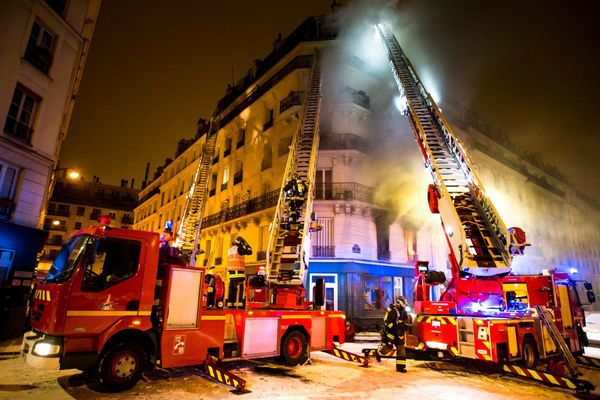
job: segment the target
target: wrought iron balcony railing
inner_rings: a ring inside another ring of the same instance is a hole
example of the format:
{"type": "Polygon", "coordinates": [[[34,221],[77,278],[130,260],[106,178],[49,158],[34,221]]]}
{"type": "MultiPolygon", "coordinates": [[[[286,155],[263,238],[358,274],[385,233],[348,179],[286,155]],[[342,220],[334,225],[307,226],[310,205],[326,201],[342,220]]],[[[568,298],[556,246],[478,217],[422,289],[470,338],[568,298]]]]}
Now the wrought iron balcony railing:
{"type": "Polygon", "coordinates": [[[352,182],[341,182],[339,183],[333,183],[329,184],[325,183],[316,185],[315,190],[315,199],[320,200],[355,200],[373,204],[374,190],[372,187],[358,183],[352,182]]]}
{"type": "Polygon", "coordinates": [[[301,105],[305,96],[306,92],[302,91],[298,91],[296,92],[290,92],[290,94],[285,98],[280,101],[280,113],[284,112],[290,108],[297,105],[301,105]]]}
{"type": "Polygon", "coordinates": [[[239,204],[227,208],[219,212],[210,215],[203,219],[202,227],[204,228],[216,225],[220,223],[236,219],[260,211],[276,206],[279,194],[279,188],[266,194],[243,202],[239,204]]]}
{"type": "Polygon", "coordinates": [[[346,87],[345,92],[344,101],[350,101],[355,104],[360,106],[368,110],[370,109],[370,99],[368,95],[364,91],[355,89],[350,87],[346,87]]]}
{"type": "Polygon", "coordinates": [[[313,249],[312,254],[313,257],[323,257],[328,258],[335,257],[335,246],[313,246],[312,249],[313,249]]]}
{"type": "Polygon", "coordinates": [[[320,139],[320,149],[325,150],[358,150],[366,153],[370,152],[372,148],[371,143],[368,139],[354,134],[332,134],[328,133],[322,135],[320,139]]]}

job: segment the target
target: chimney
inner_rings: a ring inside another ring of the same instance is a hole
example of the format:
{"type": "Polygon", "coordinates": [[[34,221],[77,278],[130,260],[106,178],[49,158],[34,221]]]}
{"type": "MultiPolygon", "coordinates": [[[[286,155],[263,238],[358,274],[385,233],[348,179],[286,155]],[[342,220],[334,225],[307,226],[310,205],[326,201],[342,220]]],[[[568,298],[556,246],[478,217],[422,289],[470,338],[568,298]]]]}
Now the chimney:
{"type": "Polygon", "coordinates": [[[144,177],[144,179],[141,185],[145,187],[147,185],[148,181],[149,172],[150,168],[150,162],[147,162],[144,177]]]}

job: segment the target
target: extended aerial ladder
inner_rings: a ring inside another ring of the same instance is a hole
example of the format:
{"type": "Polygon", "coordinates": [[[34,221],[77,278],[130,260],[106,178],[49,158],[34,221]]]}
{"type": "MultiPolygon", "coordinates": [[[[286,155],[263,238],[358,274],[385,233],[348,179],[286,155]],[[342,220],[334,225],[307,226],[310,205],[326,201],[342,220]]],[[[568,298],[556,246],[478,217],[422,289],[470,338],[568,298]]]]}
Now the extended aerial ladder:
{"type": "Polygon", "coordinates": [[[202,150],[195,175],[189,190],[183,214],[176,239],[175,246],[179,248],[183,254],[190,257],[190,265],[195,267],[199,235],[201,231],[204,212],[206,206],[208,183],[210,173],[210,169],[213,163],[214,154],[219,128],[219,116],[214,116],[211,120],[205,143],[202,150]]]}
{"type": "Polygon", "coordinates": [[[316,170],[316,160],[319,142],[319,134],[318,130],[319,118],[321,79],[320,57],[317,51],[313,59],[313,64],[309,79],[308,89],[302,110],[299,130],[293,137],[284,174],[280,193],[271,228],[267,252],[267,280],[271,285],[292,287],[302,285],[306,268],[304,251],[309,235],[309,220],[312,213],[312,202],[314,194],[314,182],[316,170]],[[300,195],[301,199],[292,200],[295,204],[291,204],[288,189],[295,180],[301,182],[305,188],[300,195]],[[293,213],[297,213],[298,218],[293,218],[293,213]]]}
{"type": "MultiPolygon", "coordinates": [[[[428,199],[431,212],[439,213],[450,250],[449,260],[452,266],[452,278],[439,302],[429,301],[426,288],[445,281],[429,271],[426,262],[417,262],[414,307],[417,315],[417,333],[408,335],[414,341],[413,350],[443,350],[454,356],[470,359],[493,361],[506,373],[530,378],[550,384],[585,391],[594,387],[588,382],[578,379],[580,372],[565,337],[574,340],[563,327],[564,334],[558,328],[551,313],[544,304],[551,304],[551,299],[529,299],[527,305],[537,308],[537,317],[528,307],[513,313],[508,312],[510,299],[504,285],[531,285],[541,292],[553,292],[553,285],[544,285],[542,275],[533,277],[510,275],[513,254],[521,254],[526,245],[524,232],[518,228],[507,229],[493,205],[486,195],[478,175],[469,157],[435,102],[425,88],[388,26],[380,22],[375,28],[387,51],[391,69],[400,92],[399,109],[408,116],[427,168],[433,181],[428,190],[428,199]],[[545,331],[556,346],[556,350],[547,351],[545,361],[557,354],[563,358],[571,376],[566,378],[560,373],[536,370],[538,356],[535,349],[528,352],[534,356],[526,360],[525,345],[527,341],[540,350],[545,331]],[[492,326],[505,326],[510,329],[516,340],[507,344],[500,329],[492,326]],[[535,334],[530,331],[526,334],[527,324],[521,329],[521,320],[539,327],[535,334]],[[511,357],[499,357],[504,345],[511,349],[511,357]],[[486,341],[491,352],[481,348],[474,350],[481,340],[486,341]],[[524,367],[515,366],[513,361],[523,360],[524,367]],[[443,320],[451,322],[445,329],[443,320]]],[[[366,349],[365,354],[371,354],[374,349],[366,349]]]]}
{"type": "Polygon", "coordinates": [[[454,274],[461,272],[479,276],[504,274],[509,272],[512,256],[510,249],[510,234],[491,202],[487,198],[480,180],[469,157],[433,99],[427,91],[389,28],[381,22],[376,28],[387,49],[391,68],[400,92],[403,111],[408,115],[427,167],[433,179],[428,193],[431,210],[440,214],[450,249],[450,259],[454,274]]]}

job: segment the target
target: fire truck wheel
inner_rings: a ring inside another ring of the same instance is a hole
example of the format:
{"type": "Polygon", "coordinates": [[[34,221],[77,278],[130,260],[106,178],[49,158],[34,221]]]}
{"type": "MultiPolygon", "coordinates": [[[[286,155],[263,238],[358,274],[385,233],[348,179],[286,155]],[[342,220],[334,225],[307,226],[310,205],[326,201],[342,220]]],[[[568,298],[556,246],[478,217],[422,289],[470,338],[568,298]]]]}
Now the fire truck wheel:
{"type": "Polygon", "coordinates": [[[522,351],[522,358],[524,366],[527,368],[535,369],[539,360],[539,357],[536,343],[532,338],[526,337],[523,342],[522,351]]]}
{"type": "Polygon", "coordinates": [[[292,366],[305,363],[308,359],[308,344],[306,336],[301,332],[297,331],[293,331],[285,336],[281,348],[281,357],[285,365],[292,366]]]}
{"type": "Polygon", "coordinates": [[[147,356],[145,351],[139,344],[129,342],[119,343],[106,349],[101,356],[96,370],[97,376],[97,380],[101,388],[113,392],[121,391],[133,387],[137,383],[146,367],[147,361],[147,356]]]}

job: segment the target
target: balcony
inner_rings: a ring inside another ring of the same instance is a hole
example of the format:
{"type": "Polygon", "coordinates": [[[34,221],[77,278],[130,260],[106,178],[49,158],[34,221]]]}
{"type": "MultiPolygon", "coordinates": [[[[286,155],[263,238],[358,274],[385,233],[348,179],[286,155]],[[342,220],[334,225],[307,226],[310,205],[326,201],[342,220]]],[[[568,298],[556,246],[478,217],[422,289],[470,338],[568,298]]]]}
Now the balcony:
{"type": "Polygon", "coordinates": [[[313,246],[312,256],[314,257],[318,257],[329,258],[335,257],[335,246],[313,246]]]}
{"type": "Polygon", "coordinates": [[[344,201],[354,200],[372,204],[374,200],[374,190],[372,187],[358,183],[350,182],[340,182],[342,183],[320,184],[316,185],[315,190],[315,199],[320,200],[346,200],[344,201]]]}
{"type": "Polygon", "coordinates": [[[370,99],[363,90],[358,91],[350,87],[346,87],[343,102],[351,102],[355,104],[368,110],[370,109],[370,99]]]}
{"type": "Polygon", "coordinates": [[[257,251],[257,261],[267,260],[266,259],[266,253],[268,253],[264,250],[259,250],[261,251],[257,251]]]}
{"type": "Polygon", "coordinates": [[[233,182],[234,185],[241,183],[243,179],[243,170],[238,172],[237,171],[234,175],[233,182]]]}
{"type": "Polygon", "coordinates": [[[325,134],[321,136],[319,147],[322,150],[358,150],[367,153],[371,151],[371,144],[368,139],[354,134],[325,134]]]}
{"type": "Polygon", "coordinates": [[[302,105],[303,100],[306,93],[307,92],[291,92],[287,97],[280,101],[280,114],[284,112],[290,108],[294,106],[298,106],[302,105]]]}
{"type": "Polygon", "coordinates": [[[217,225],[222,222],[233,220],[247,215],[273,207],[277,205],[279,193],[279,188],[266,194],[243,202],[239,204],[227,208],[219,212],[210,215],[203,219],[202,226],[204,228],[217,225]]]}

